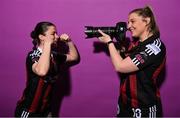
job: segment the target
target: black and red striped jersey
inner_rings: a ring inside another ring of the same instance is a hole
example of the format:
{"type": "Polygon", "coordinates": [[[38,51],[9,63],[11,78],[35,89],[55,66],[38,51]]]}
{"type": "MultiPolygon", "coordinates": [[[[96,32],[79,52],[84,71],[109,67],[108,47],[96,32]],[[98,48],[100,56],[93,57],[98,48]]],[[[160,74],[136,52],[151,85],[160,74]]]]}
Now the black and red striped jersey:
{"type": "Polygon", "coordinates": [[[42,49],[38,48],[34,50],[29,52],[26,59],[27,78],[26,87],[23,93],[22,99],[18,101],[18,106],[19,106],[23,109],[24,109],[29,113],[43,113],[44,111],[48,111],[49,109],[52,91],[52,86],[56,79],[57,79],[58,71],[58,65],[66,61],[66,55],[61,55],[54,51],[51,52],[50,67],[50,68],[46,76],[40,77],[42,76],[39,76],[32,71],[32,65],[39,60],[40,57],[42,53],[42,49]]]}
{"type": "Polygon", "coordinates": [[[126,74],[125,74],[121,77],[120,90],[120,94],[118,104],[118,108],[119,108],[118,112],[118,116],[124,116],[123,113],[126,114],[130,114],[127,116],[131,117],[134,116],[136,112],[134,111],[137,110],[139,114],[140,113],[145,112],[149,114],[143,116],[150,116],[152,111],[154,112],[159,110],[160,113],[161,109],[161,105],[160,94],[159,89],[156,82],[163,67],[164,67],[166,58],[166,50],[165,46],[158,36],[154,35],[142,42],[138,42],[136,46],[129,50],[129,53],[126,55],[130,57],[132,61],[139,69],[138,71],[126,74]]]}

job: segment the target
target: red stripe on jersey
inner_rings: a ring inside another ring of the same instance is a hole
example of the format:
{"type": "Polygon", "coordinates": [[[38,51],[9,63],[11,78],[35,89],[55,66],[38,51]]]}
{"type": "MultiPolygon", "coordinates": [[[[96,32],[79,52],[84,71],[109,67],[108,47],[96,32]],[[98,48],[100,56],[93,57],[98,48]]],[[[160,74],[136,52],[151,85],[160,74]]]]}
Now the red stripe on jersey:
{"type": "Polygon", "coordinates": [[[139,41],[135,41],[137,42],[131,42],[129,48],[128,46],[128,50],[130,50],[139,44],[139,41]]]}
{"type": "Polygon", "coordinates": [[[129,78],[130,82],[130,87],[131,99],[132,97],[131,102],[132,107],[136,107],[135,108],[138,106],[137,93],[137,88],[136,75],[134,74],[132,75],[130,75],[130,80],[129,78]]]}
{"type": "Polygon", "coordinates": [[[122,102],[125,104],[127,104],[127,99],[126,90],[126,86],[127,80],[125,80],[124,83],[122,83],[120,87],[120,92],[122,93],[120,93],[122,97],[122,102]]]}
{"type": "Polygon", "coordinates": [[[165,60],[167,59],[164,59],[160,66],[157,68],[153,74],[152,79],[156,79],[159,74],[163,68],[165,64],[165,60]]]}
{"type": "Polygon", "coordinates": [[[35,93],[35,95],[29,110],[29,112],[35,112],[39,104],[38,103],[42,93],[42,89],[44,84],[44,82],[42,78],[40,78],[38,83],[38,87],[35,93]]]}
{"type": "MultiPolygon", "coordinates": [[[[154,82],[154,84],[156,84],[156,80],[157,76],[158,76],[165,65],[165,63],[166,59],[164,59],[160,66],[157,68],[153,74],[152,78],[154,82]]],[[[160,97],[160,92],[161,91],[157,90],[156,95],[158,97],[160,97]]]]}
{"type": "Polygon", "coordinates": [[[45,94],[43,98],[43,103],[42,104],[41,111],[43,111],[47,105],[48,100],[49,98],[48,97],[52,87],[50,86],[52,85],[48,85],[47,89],[46,90],[45,94]]]}
{"type": "MultiPolygon", "coordinates": [[[[21,104],[23,100],[24,101],[26,99],[25,95],[25,91],[23,91],[23,94],[21,98],[18,102],[18,104],[21,104]]],[[[26,86],[28,86],[29,76],[27,72],[28,72],[27,66],[26,68],[26,86]]]]}

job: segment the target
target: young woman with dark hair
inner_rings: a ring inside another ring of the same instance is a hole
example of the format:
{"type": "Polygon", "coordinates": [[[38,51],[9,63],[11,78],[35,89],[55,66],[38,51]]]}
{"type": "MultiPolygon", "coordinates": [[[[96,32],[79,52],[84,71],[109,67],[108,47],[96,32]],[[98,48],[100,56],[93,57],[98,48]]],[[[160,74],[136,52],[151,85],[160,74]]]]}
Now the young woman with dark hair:
{"type": "Polygon", "coordinates": [[[33,44],[34,44],[33,50],[28,53],[26,61],[27,77],[26,87],[24,90],[23,95],[19,101],[18,101],[15,112],[15,117],[47,117],[49,113],[50,115],[51,109],[50,110],[51,103],[52,91],[52,87],[57,78],[58,74],[58,68],[59,64],[69,62],[79,61],[79,54],[77,49],[71,39],[67,34],[63,34],[59,37],[57,33],[56,27],[55,25],[49,22],[39,22],[36,26],[34,30],[32,31],[31,36],[33,40],[33,44]],[[62,41],[66,43],[66,44],[69,48],[69,53],[67,54],[60,54],[59,52],[52,50],[52,48],[58,46],[58,41],[62,41]]]}

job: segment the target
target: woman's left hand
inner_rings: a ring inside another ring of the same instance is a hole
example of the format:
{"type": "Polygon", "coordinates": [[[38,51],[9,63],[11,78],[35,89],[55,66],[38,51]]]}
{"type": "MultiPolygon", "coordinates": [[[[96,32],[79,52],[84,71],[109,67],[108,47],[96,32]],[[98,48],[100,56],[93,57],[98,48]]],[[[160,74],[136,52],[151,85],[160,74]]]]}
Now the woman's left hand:
{"type": "Polygon", "coordinates": [[[60,40],[64,42],[69,42],[71,40],[69,36],[67,34],[64,34],[60,35],[60,40]]]}

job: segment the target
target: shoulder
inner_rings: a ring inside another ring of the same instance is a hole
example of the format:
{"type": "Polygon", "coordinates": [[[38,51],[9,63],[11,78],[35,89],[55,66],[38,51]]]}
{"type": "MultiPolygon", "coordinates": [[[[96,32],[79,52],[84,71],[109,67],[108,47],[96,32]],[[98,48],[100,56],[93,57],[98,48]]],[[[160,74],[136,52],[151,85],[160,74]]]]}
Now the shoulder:
{"type": "Polygon", "coordinates": [[[157,38],[153,40],[152,41],[145,45],[145,51],[149,56],[153,55],[157,55],[161,53],[164,53],[165,51],[165,47],[164,43],[159,39],[161,38],[157,38]]]}
{"type": "Polygon", "coordinates": [[[32,60],[37,59],[40,57],[41,53],[38,49],[33,50],[29,51],[27,55],[27,59],[28,59],[32,60]]]}
{"type": "Polygon", "coordinates": [[[39,57],[40,57],[41,53],[38,49],[37,49],[30,51],[28,54],[28,56],[32,58],[39,57]]]}

